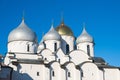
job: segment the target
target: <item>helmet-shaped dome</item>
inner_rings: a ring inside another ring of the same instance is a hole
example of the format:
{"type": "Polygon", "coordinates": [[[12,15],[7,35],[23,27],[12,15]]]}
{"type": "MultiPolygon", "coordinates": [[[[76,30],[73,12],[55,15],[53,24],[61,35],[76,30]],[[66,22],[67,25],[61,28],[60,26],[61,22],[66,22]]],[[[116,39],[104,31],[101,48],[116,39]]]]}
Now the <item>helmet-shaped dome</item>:
{"type": "Polygon", "coordinates": [[[47,32],[43,38],[44,42],[46,40],[60,40],[61,38],[61,37],[58,33],[53,27],[53,25],[52,25],[50,30],[47,32]]]}
{"type": "Polygon", "coordinates": [[[65,25],[63,21],[62,22],[57,28],[56,26],[56,31],[61,35],[73,36],[73,32],[72,31],[69,27],[65,25]]]}
{"type": "Polygon", "coordinates": [[[84,28],[81,35],[77,38],[76,43],[79,44],[77,43],[87,42],[91,42],[92,44],[93,40],[92,36],[90,36],[87,32],[85,28],[84,28]]]}
{"type": "Polygon", "coordinates": [[[24,19],[23,19],[21,23],[18,27],[11,31],[8,37],[8,42],[15,41],[28,41],[37,42],[37,37],[35,33],[36,32],[34,32],[25,24],[24,19]]]}

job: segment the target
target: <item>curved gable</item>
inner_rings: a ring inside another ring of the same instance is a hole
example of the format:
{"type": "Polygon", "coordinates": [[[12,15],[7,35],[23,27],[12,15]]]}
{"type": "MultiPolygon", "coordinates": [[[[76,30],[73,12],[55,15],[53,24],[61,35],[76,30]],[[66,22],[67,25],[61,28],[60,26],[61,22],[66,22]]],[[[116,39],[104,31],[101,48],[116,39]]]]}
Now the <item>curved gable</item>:
{"type": "Polygon", "coordinates": [[[70,55],[71,61],[77,65],[81,64],[81,63],[86,61],[90,61],[89,58],[89,56],[84,52],[80,50],[74,50],[76,51],[72,51],[69,55],[70,55]]]}
{"type": "Polygon", "coordinates": [[[53,53],[48,49],[45,49],[41,51],[41,55],[43,56],[43,60],[47,61],[45,62],[50,62],[55,60],[55,57],[53,53]]]}

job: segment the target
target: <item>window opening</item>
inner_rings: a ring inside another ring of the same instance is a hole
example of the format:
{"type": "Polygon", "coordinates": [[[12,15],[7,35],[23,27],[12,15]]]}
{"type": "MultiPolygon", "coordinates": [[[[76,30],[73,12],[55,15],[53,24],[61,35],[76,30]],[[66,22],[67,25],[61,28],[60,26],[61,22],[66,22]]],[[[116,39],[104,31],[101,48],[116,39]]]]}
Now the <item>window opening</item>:
{"type": "Polygon", "coordinates": [[[39,72],[37,72],[37,76],[40,76],[39,72]]]}
{"type": "Polygon", "coordinates": [[[57,51],[57,43],[54,43],[54,51],[57,51]]]}
{"type": "Polygon", "coordinates": [[[55,72],[53,70],[52,72],[52,76],[55,76],[55,72]]]}
{"type": "Polygon", "coordinates": [[[68,73],[68,77],[71,77],[71,75],[69,71],[68,73]]]}
{"type": "Polygon", "coordinates": [[[28,43],[27,45],[27,51],[29,52],[30,51],[30,47],[28,43]]]}
{"type": "Polygon", "coordinates": [[[87,45],[87,53],[90,57],[90,47],[91,46],[87,45]]]}
{"type": "Polygon", "coordinates": [[[66,53],[69,53],[69,45],[67,43],[66,48],[66,53]]]}

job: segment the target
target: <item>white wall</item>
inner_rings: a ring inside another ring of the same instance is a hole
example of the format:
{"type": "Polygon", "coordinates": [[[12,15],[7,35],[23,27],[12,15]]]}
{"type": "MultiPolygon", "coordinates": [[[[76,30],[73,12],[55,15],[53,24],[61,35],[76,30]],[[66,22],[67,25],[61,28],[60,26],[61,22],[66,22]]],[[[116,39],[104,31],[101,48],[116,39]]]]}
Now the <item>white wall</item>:
{"type": "Polygon", "coordinates": [[[117,69],[113,68],[104,68],[104,70],[105,80],[120,80],[120,78],[119,69],[115,68],[117,69]]]}
{"type": "Polygon", "coordinates": [[[66,51],[66,45],[68,44],[69,45],[69,49],[70,51],[69,52],[73,50],[74,50],[74,37],[72,36],[63,35],[60,37],[62,37],[62,41],[61,45],[62,43],[61,47],[64,53],[67,54],[66,51]]]}
{"type": "Polygon", "coordinates": [[[83,72],[83,75],[82,80],[100,80],[99,75],[99,70],[97,66],[93,63],[89,62],[83,64],[82,63],[81,68],[83,72]]]}
{"type": "Polygon", "coordinates": [[[14,80],[22,80],[20,79],[25,80],[45,80],[45,70],[46,70],[44,65],[40,64],[20,64],[18,68],[19,73],[17,76],[15,71],[13,75],[14,80]],[[19,77],[21,78],[18,78],[19,77]]]}
{"type": "Polygon", "coordinates": [[[85,51],[85,52],[88,56],[87,51],[87,45],[91,46],[90,47],[90,56],[93,57],[94,57],[94,44],[93,43],[85,42],[83,43],[81,43],[77,44],[77,49],[85,51]]]}
{"type": "Polygon", "coordinates": [[[61,42],[56,40],[46,40],[48,41],[44,41],[47,49],[49,49],[53,52],[55,52],[55,42],[57,45],[57,49],[61,47],[61,42]]]}
{"type": "Polygon", "coordinates": [[[62,80],[61,77],[62,77],[61,74],[61,68],[59,63],[58,62],[54,62],[49,66],[51,66],[50,69],[51,76],[50,80],[62,80]],[[53,72],[54,70],[54,74],[53,76],[53,72]]]}
{"type": "Polygon", "coordinates": [[[62,50],[60,48],[56,54],[57,56],[57,61],[61,64],[63,64],[69,61],[69,56],[64,54],[62,50]]]}
{"type": "Polygon", "coordinates": [[[8,45],[8,52],[13,52],[13,53],[15,52],[18,53],[16,52],[21,53],[37,53],[37,44],[33,42],[25,41],[12,41],[14,42],[9,42],[8,45]],[[27,51],[27,46],[29,43],[29,51],[27,51]]]}
{"type": "Polygon", "coordinates": [[[100,70],[99,68],[99,76],[100,80],[104,80],[104,70],[100,70]]]}
{"type": "Polygon", "coordinates": [[[41,51],[41,56],[42,54],[43,60],[47,63],[48,63],[55,60],[56,58],[55,59],[55,54],[53,53],[48,49],[45,49],[41,51]],[[45,59],[46,59],[46,60],[45,61],[45,59]]]}
{"type": "Polygon", "coordinates": [[[70,60],[76,65],[78,65],[84,62],[89,61],[90,61],[89,58],[90,57],[86,54],[85,53],[85,52],[78,50],[74,50],[76,51],[72,51],[69,55],[70,55],[70,60]]]}
{"type": "Polygon", "coordinates": [[[80,76],[79,74],[77,77],[76,72],[77,72],[74,64],[72,63],[67,63],[69,64],[65,65],[66,67],[65,71],[66,69],[66,80],[78,80],[78,78],[76,78],[80,76]]]}

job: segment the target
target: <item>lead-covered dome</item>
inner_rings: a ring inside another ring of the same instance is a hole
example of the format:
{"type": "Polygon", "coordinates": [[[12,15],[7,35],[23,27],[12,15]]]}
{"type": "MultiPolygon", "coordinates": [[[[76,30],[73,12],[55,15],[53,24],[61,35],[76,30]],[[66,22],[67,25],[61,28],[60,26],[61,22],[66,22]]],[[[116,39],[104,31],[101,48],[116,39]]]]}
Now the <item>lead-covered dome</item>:
{"type": "Polygon", "coordinates": [[[53,25],[52,25],[50,30],[47,32],[43,38],[44,42],[46,40],[60,40],[61,38],[61,37],[58,33],[53,27],[53,25]]]}
{"type": "Polygon", "coordinates": [[[21,23],[18,27],[11,31],[8,37],[8,42],[15,41],[28,41],[37,42],[37,37],[35,33],[36,32],[34,32],[25,24],[24,19],[23,19],[21,23]]]}
{"type": "Polygon", "coordinates": [[[93,41],[94,41],[92,36],[88,34],[85,28],[84,28],[81,35],[77,38],[76,43],[79,44],[77,43],[88,42],[93,43],[93,41]]]}
{"type": "Polygon", "coordinates": [[[73,32],[72,31],[69,27],[65,25],[63,21],[62,21],[60,25],[57,27],[56,26],[56,31],[61,35],[73,36],[73,32]]]}

